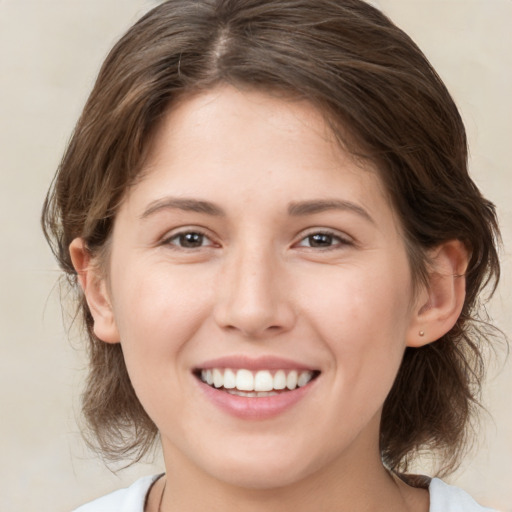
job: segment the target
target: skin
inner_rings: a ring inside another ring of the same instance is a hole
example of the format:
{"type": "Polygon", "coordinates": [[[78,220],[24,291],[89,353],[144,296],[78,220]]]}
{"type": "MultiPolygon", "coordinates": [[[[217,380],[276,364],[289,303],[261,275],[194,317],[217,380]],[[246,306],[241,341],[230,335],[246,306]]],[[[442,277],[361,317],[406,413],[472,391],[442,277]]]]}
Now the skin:
{"type": "MultiPolygon", "coordinates": [[[[449,242],[431,254],[433,262],[429,286],[414,291],[402,231],[375,169],[361,166],[336,144],[320,113],[311,104],[224,86],[185,98],[167,114],[154,140],[141,179],[126,196],[116,216],[107,276],[102,275],[79,238],[69,248],[95,321],[96,336],[108,343],[121,343],[130,377],[141,403],[160,431],[167,474],[161,510],[309,511],[315,510],[386,511],[428,511],[428,492],[409,487],[387,473],[381,463],[378,442],[381,408],[397,373],[405,347],[432,342],[451,328],[461,311],[465,279],[453,277],[464,273],[467,256],[460,242],[449,242]],[[201,391],[192,370],[211,358],[234,355],[290,357],[322,372],[302,400],[276,417],[260,420],[238,419],[215,406],[201,391]],[[291,215],[288,207],[297,201],[343,200],[342,207],[291,215]],[[208,201],[224,213],[201,212],[169,205],[169,197],[208,201]],[[197,247],[183,247],[183,233],[201,233],[197,247]],[[328,233],[321,244],[311,235],[328,233]]],[[[146,510],[157,511],[164,487],[163,479],[152,488],[146,510]]]]}

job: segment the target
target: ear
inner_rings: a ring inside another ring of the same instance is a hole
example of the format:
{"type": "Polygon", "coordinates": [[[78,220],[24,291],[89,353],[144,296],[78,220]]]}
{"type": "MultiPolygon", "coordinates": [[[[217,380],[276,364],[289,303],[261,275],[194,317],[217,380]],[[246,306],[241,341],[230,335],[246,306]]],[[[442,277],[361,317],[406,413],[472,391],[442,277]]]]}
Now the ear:
{"type": "Polygon", "coordinates": [[[465,299],[466,285],[465,273],[467,268],[469,255],[467,249],[461,241],[453,240],[444,243],[431,252],[428,273],[428,283],[420,291],[417,298],[407,336],[407,346],[414,347],[419,347],[437,340],[449,331],[455,324],[461,313],[465,299]]]}
{"type": "Polygon", "coordinates": [[[77,238],[72,241],[69,247],[70,254],[73,265],[77,273],[79,282],[94,320],[94,325],[93,329],[96,336],[101,340],[108,343],[118,343],[120,339],[113,312],[111,301],[109,296],[105,277],[101,275],[99,268],[93,264],[91,254],[82,238],[77,238]]]}

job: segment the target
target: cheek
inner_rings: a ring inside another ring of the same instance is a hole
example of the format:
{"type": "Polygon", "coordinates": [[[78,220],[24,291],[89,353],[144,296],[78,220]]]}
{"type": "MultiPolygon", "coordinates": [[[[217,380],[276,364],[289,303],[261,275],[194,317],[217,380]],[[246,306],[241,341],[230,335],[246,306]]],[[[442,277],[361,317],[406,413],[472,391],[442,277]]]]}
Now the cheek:
{"type": "Polygon", "coordinates": [[[319,336],[323,340],[331,354],[332,364],[336,366],[335,377],[337,381],[336,389],[343,391],[349,390],[355,400],[382,402],[391,387],[401,362],[405,348],[406,333],[409,323],[410,280],[405,272],[393,271],[389,265],[376,266],[371,271],[366,268],[354,268],[341,270],[329,280],[330,286],[309,295],[310,318],[319,336]]]}
{"type": "Polygon", "coordinates": [[[204,313],[205,306],[210,300],[208,292],[210,288],[205,285],[200,275],[188,273],[179,268],[173,268],[163,263],[155,262],[151,264],[134,265],[127,271],[121,273],[114,294],[117,298],[114,307],[115,317],[123,340],[137,343],[137,340],[145,340],[145,344],[156,344],[160,341],[169,346],[182,339],[184,333],[191,329],[204,313]]]}
{"type": "Polygon", "coordinates": [[[333,334],[337,333],[341,336],[349,333],[350,343],[361,344],[372,343],[376,333],[378,338],[394,338],[398,335],[404,334],[410,319],[411,284],[407,271],[393,270],[392,264],[380,264],[360,266],[354,265],[334,269],[320,279],[318,275],[311,276],[301,294],[306,300],[305,309],[314,312],[313,317],[318,317],[318,326],[325,325],[333,334]]]}
{"type": "Polygon", "coordinates": [[[194,335],[208,313],[210,300],[207,287],[199,286],[200,276],[192,279],[184,272],[170,272],[166,266],[157,264],[152,265],[132,266],[129,273],[130,279],[113,280],[115,296],[114,314],[120,335],[125,360],[132,383],[138,394],[148,394],[160,385],[162,379],[175,383],[183,373],[179,371],[184,365],[181,355],[183,348],[194,335]]]}
{"type": "Polygon", "coordinates": [[[186,410],[187,404],[186,394],[181,391],[187,387],[186,379],[190,377],[183,355],[204,319],[210,298],[194,279],[187,279],[179,272],[171,274],[158,265],[146,266],[139,273],[135,267],[131,269],[130,278],[119,282],[114,312],[118,325],[125,362],[130,379],[136,394],[144,409],[156,425],[174,424],[176,411],[186,410]]]}

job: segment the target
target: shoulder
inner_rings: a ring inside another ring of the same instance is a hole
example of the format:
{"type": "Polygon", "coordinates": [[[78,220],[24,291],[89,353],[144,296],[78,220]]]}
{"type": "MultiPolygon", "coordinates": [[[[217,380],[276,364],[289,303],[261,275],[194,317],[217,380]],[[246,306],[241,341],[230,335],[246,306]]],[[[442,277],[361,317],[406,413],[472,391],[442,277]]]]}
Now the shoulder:
{"type": "Polygon", "coordinates": [[[445,483],[441,479],[433,478],[430,483],[429,487],[430,499],[430,512],[495,512],[493,509],[487,508],[480,505],[463,490],[445,483]]]}
{"type": "Polygon", "coordinates": [[[143,512],[147,494],[152,485],[161,475],[155,475],[142,478],[133,483],[130,487],[118,490],[95,500],[77,508],[72,512],[143,512]]]}

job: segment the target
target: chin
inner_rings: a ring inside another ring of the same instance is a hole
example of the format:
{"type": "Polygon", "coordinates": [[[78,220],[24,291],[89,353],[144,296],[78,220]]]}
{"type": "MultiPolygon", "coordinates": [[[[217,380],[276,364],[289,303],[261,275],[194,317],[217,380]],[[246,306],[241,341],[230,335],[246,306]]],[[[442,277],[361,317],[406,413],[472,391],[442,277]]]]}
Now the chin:
{"type": "Polygon", "coordinates": [[[232,457],[221,456],[205,461],[203,468],[215,479],[229,485],[246,489],[261,490],[269,490],[286,487],[297,483],[314,473],[322,466],[321,462],[308,462],[304,455],[298,458],[298,452],[285,454],[278,451],[264,456],[261,450],[252,456],[246,452],[243,456],[235,453],[232,457]]]}

